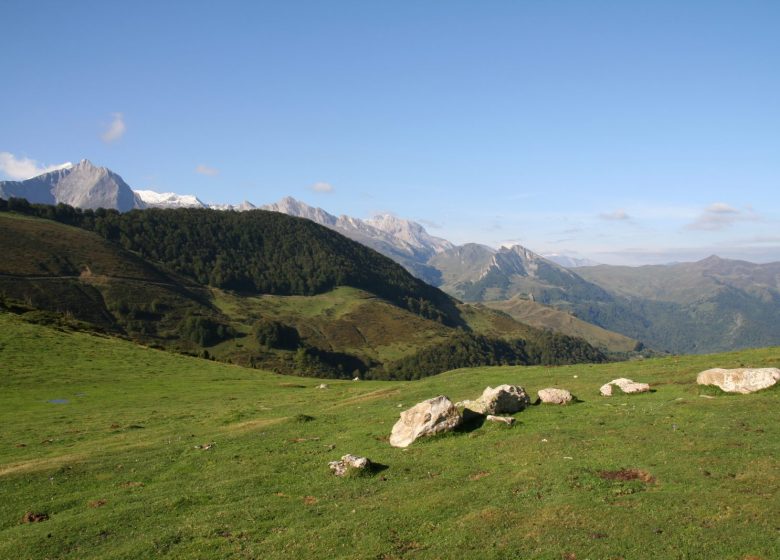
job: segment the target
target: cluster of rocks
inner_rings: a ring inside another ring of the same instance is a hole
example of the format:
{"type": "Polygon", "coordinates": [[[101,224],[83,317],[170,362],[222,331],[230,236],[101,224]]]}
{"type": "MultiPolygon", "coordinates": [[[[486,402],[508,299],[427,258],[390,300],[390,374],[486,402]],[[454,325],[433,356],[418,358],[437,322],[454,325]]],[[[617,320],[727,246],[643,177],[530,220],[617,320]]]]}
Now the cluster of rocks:
{"type": "MultiPolygon", "coordinates": [[[[447,396],[441,395],[421,402],[409,409],[401,412],[400,417],[392,429],[389,442],[393,447],[405,448],[418,438],[451,431],[462,425],[465,415],[474,414],[483,416],[485,420],[513,425],[515,421],[513,417],[500,415],[520,412],[530,404],[530,398],[522,386],[505,384],[494,388],[488,386],[477,399],[453,403],[447,396]]],[[[714,385],[727,392],[750,393],[773,386],[780,380],[780,368],[750,368],[726,369],[716,368],[701,372],[696,378],[699,385],[714,385]]],[[[600,395],[611,398],[618,390],[625,394],[650,392],[650,384],[637,382],[627,378],[617,378],[601,386],[600,395]]],[[[329,462],[329,466],[336,476],[344,476],[355,469],[361,471],[372,468],[368,458],[347,454],[338,461],[329,462]]],[[[545,388],[538,392],[538,403],[565,405],[573,401],[574,397],[568,390],[556,388],[545,388]]]]}
{"type": "MultiPolygon", "coordinates": [[[[424,401],[401,413],[398,421],[393,427],[390,437],[390,444],[395,447],[406,447],[418,438],[454,430],[464,422],[464,417],[470,415],[482,415],[485,420],[510,425],[514,424],[515,419],[509,416],[500,416],[521,411],[531,404],[531,400],[524,388],[517,385],[504,384],[497,387],[487,387],[478,399],[462,401],[454,404],[448,397],[441,395],[424,401]]],[[[539,401],[544,403],[565,404],[572,401],[573,397],[568,390],[549,388],[539,391],[539,401]]]]}

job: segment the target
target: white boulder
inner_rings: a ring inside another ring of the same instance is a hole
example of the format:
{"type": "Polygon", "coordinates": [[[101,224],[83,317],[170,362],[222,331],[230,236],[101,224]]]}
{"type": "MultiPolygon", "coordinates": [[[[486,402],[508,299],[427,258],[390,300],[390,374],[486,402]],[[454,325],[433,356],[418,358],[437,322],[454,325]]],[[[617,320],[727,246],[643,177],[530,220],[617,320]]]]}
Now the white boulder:
{"type": "Polygon", "coordinates": [[[600,387],[600,392],[602,396],[613,396],[613,386],[617,387],[624,393],[629,394],[647,392],[650,390],[649,384],[645,383],[634,382],[633,380],[625,378],[618,378],[607,383],[600,387]]]}
{"type": "Polygon", "coordinates": [[[555,388],[546,388],[538,391],[538,398],[542,403],[557,404],[567,404],[573,400],[573,396],[568,390],[555,388]]]}
{"type": "Polygon", "coordinates": [[[442,395],[419,403],[413,407],[402,412],[399,419],[392,429],[389,441],[393,447],[406,447],[419,437],[427,436],[452,430],[462,423],[462,417],[459,411],[447,397],[442,395]]]}
{"type": "Polygon", "coordinates": [[[699,373],[697,377],[697,385],[714,385],[726,392],[746,394],[761,390],[775,385],[780,378],[780,368],[744,368],[730,369],[714,368],[699,373]]]}
{"type": "Polygon", "coordinates": [[[486,415],[507,414],[512,414],[522,410],[530,404],[530,399],[522,386],[505,384],[494,388],[488,387],[484,390],[482,395],[475,401],[463,401],[461,404],[466,408],[478,413],[486,415]]]}

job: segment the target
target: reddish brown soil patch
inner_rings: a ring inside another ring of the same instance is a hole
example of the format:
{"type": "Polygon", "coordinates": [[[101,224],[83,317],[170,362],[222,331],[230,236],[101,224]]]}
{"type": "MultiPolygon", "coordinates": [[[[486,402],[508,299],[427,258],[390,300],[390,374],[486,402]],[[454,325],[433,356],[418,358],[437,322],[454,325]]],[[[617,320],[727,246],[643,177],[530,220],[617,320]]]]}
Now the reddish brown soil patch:
{"type": "Polygon", "coordinates": [[[14,446],[17,448],[23,448],[27,447],[26,444],[22,443],[19,443],[14,446]]]}
{"type": "Polygon", "coordinates": [[[94,508],[98,508],[104,506],[107,502],[107,501],[103,499],[99,499],[99,500],[90,501],[88,504],[89,507],[94,508]]]}
{"type": "Polygon", "coordinates": [[[317,504],[318,500],[316,497],[312,496],[307,496],[305,497],[304,497],[303,501],[305,505],[312,505],[317,504]]]}
{"type": "Polygon", "coordinates": [[[129,482],[122,483],[121,486],[126,488],[143,487],[145,483],[141,482],[127,481],[129,482]]]}
{"type": "Polygon", "coordinates": [[[598,476],[606,480],[625,481],[639,480],[646,483],[651,483],[655,482],[655,478],[649,473],[641,469],[622,469],[615,471],[599,471],[598,476]]]}
{"type": "Polygon", "coordinates": [[[469,480],[475,481],[481,479],[490,475],[490,473],[486,471],[481,471],[472,474],[469,476],[469,480]]]}
{"type": "Polygon", "coordinates": [[[38,513],[29,511],[25,513],[22,519],[22,523],[34,523],[41,522],[45,521],[49,519],[49,515],[47,513],[37,512],[38,513]]]}

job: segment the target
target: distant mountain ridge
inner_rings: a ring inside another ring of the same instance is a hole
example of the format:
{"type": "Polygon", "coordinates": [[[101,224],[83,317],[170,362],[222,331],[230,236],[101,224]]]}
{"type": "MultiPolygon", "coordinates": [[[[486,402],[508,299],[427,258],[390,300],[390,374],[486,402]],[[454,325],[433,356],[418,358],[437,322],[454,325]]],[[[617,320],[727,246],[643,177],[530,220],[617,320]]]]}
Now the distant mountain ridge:
{"type": "Polygon", "coordinates": [[[362,220],[344,215],[337,217],[319,208],[312,207],[291,197],[286,197],[278,202],[260,207],[263,209],[308,219],[342,234],[351,239],[369,247],[400,263],[415,276],[435,286],[441,283],[440,273],[434,268],[428,265],[427,261],[431,256],[454,247],[451,243],[443,239],[429,235],[421,225],[386,214],[380,214],[368,220],[362,220]]]}
{"type": "MultiPolygon", "coordinates": [[[[590,266],[592,262],[556,254],[545,257],[519,245],[497,249],[474,243],[459,246],[429,234],[421,224],[385,214],[364,220],[344,215],[337,216],[289,197],[261,208],[317,222],[394,260],[418,278],[466,302],[498,302],[520,297],[559,309],[598,326],[641,341],[655,349],[676,352],[706,352],[780,343],[780,331],[775,324],[780,308],[780,263],[761,265],[712,257],[698,262],[644,267],[590,266]]],[[[256,209],[251,203],[207,205],[194,196],[148,191],[133,192],[117,174],[83,160],[79,164],[20,182],[0,182],[0,198],[18,197],[49,204],[61,202],[81,208],[110,207],[122,211],[147,208],[207,208],[239,211],[256,209]]],[[[558,328],[567,322],[557,320],[550,328],[558,328]]]]}
{"type": "Polygon", "coordinates": [[[0,181],[0,198],[7,199],[13,197],[25,198],[31,203],[54,204],[63,203],[75,207],[87,209],[113,208],[123,212],[147,207],[140,196],[134,192],[120,176],[107,168],[96,166],[84,158],[76,165],[53,171],[22,181],[0,181]]]}

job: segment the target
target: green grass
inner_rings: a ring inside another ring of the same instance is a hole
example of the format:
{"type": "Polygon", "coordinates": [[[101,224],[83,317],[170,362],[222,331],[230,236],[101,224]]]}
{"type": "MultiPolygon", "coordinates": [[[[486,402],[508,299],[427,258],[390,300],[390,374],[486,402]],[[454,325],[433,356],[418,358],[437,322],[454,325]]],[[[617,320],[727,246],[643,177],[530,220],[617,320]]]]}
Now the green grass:
{"type": "Polygon", "coordinates": [[[151,350],[120,340],[54,330],[0,315],[0,558],[28,559],[149,558],[551,558],[779,558],[780,470],[779,388],[741,397],[700,390],[695,384],[695,373],[711,367],[778,366],[780,348],[598,365],[464,369],[416,382],[328,382],[329,389],[315,389],[321,380],[288,377],[151,350]],[[476,397],[487,384],[519,383],[532,393],[548,385],[568,388],[583,401],[566,407],[534,406],[518,414],[515,428],[494,425],[414,443],[408,450],[392,449],[386,440],[400,410],[442,392],[455,400],[476,397]],[[327,463],[347,453],[365,455],[386,468],[371,476],[340,479],[329,474],[327,463]],[[598,396],[599,385],[620,375],[651,383],[655,393],[606,399],[598,396]],[[603,473],[640,469],[653,480],[612,480],[603,473]],[[27,511],[49,514],[47,521],[27,524],[20,522],[27,511]]]}

